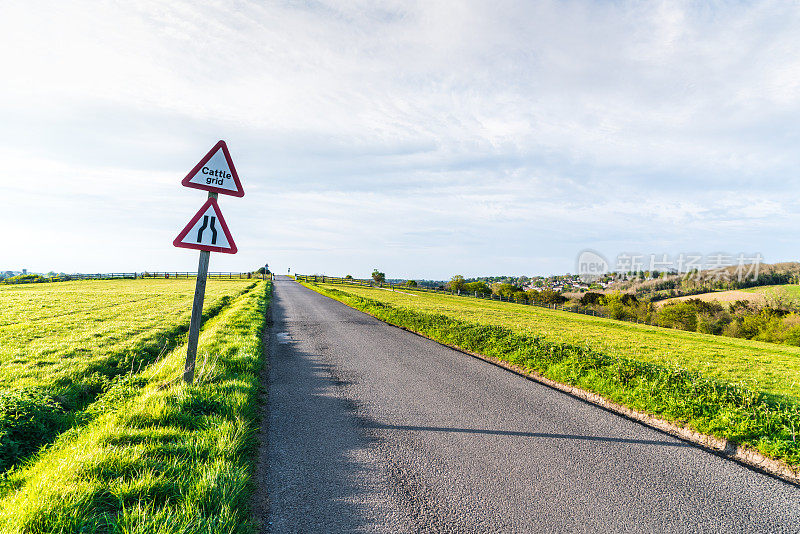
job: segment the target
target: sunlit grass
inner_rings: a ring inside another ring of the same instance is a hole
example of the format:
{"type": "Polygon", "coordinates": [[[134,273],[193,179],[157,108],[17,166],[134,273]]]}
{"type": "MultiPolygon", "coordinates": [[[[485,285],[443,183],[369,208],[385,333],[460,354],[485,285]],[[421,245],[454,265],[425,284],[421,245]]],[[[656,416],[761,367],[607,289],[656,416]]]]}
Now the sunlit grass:
{"type": "Polygon", "coordinates": [[[84,427],[61,435],[52,447],[6,479],[0,501],[0,531],[6,533],[39,532],[220,533],[251,532],[248,507],[253,456],[253,436],[257,419],[256,405],[262,356],[261,337],[268,300],[268,284],[262,281],[255,289],[241,296],[203,328],[198,353],[198,368],[195,384],[185,385],[181,379],[186,346],[178,347],[156,363],[135,376],[136,389],[123,394],[106,393],[113,398],[104,405],[103,413],[84,427]]]}
{"type": "MultiPolygon", "coordinates": [[[[17,388],[56,382],[68,376],[73,376],[116,357],[125,352],[138,350],[144,342],[155,340],[178,325],[188,325],[195,284],[195,280],[110,280],[106,281],[85,281],[21,285],[0,285],[0,389],[10,386],[17,388]]],[[[252,284],[253,280],[210,280],[207,286],[205,308],[214,309],[223,298],[234,296],[252,284]]]]}
{"type": "MultiPolygon", "coordinates": [[[[187,331],[194,290],[195,280],[112,280],[0,286],[0,472],[14,465],[67,428],[93,417],[97,411],[84,410],[101,393],[114,385],[118,378],[145,368],[160,355],[175,346],[187,331]]],[[[211,280],[208,285],[204,317],[213,316],[233,298],[255,283],[251,280],[211,280]]]]}
{"type": "Polygon", "coordinates": [[[767,301],[770,299],[781,298],[789,302],[796,304],[800,301],[800,285],[794,284],[785,284],[783,285],[776,285],[756,287],[740,290],[744,292],[758,294],[764,296],[767,301]]]}

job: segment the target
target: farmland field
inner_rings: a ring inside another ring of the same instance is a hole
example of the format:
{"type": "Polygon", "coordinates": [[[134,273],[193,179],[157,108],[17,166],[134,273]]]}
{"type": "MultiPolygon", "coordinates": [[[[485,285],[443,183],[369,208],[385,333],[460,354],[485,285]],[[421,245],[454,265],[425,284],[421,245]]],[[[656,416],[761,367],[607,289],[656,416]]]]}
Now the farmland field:
{"type": "Polygon", "coordinates": [[[775,290],[779,290],[784,292],[791,298],[800,298],[800,285],[792,284],[788,284],[784,285],[775,285],[752,288],[741,290],[750,293],[768,293],[775,290]]]}
{"type": "MultiPolygon", "coordinates": [[[[0,286],[0,438],[0,471],[9,467],[76,422],[75,416],[109,386],[117,376],[138,371],[179,342],[181,336],[187,331],[195,281],[191,280],[130,280],[86,281],[0,286]]],[[[207,287],[205,316],[213,315],[232,299],[254,284],[253,280],[210,280],[207,287]]]]}
{"type": "Polygon", "coordinates": [[[656,306],[660,307],[666,304],[688,300],[697,299],[708,302],[715,301],[724,304],[730,303],[741,300],[760,305],[765,305],[780,298],[785,302],[796,302],[800,301],[800,285],[788,284],[786,285],[779,285],[763,286],[745,289],[704,293],[695,295],[691,295],[680,297],[676,297],[656,302],[656,306]]]}
{"type": "MultiPolygon", "coordinates": [[[[0,286],[0,389],[25,387],[33,385],[62,383],[65,379],[92,371],[98,366],[128,351],[134,351],[148,341],[157,339],[176,326],[187,326],[194,292],[195,280],[112,280],[0,286]]],[[[254,282],[247,280],[209,280],[207,288],[205,308],[215,308],[223,298],[232,298],[254,282]]]]}
{"type": "Polygon", "coordinates": [[[697,371],[708,377],[736,383],[744,383],[753,389],[800,398],[800,347],[767,343],[656,327],[518,304],[405,290],[401,293],[360,286],[335,285],[320,286],[375,300],[395,306],[444,315],[471,323],[501,326],[524,335],[539,336],[548,341],[589,347],[610,355],[697,371]]]}
{"type": "MultiPolygon", "coordinates": [[[[185,342],[167,351],[149,366],[127,372],[104,391],[90,407],[94,418],[59,435],[49,447],[0,478],[0,533],[56,532],[115,532],[164,533],[253,532],[248,511],[253,460],[252,448],[262,356],[261,337],[271,286],[266,282],[209,282],[208,295],[211,301],[228,303],[203,325],[198,346],[198,367],[193,385],[182,382],[185,342]]],[[[135,312],[146,319],[151,329],[162,319],[174,324],[186,321],[194,282],[157,281],[112,283],[104,282],[82,283],[69,289],[85,308],[84,321],[99,313],[109,321],[116,321],[118,330],[102,331],[121,339],[124,333],[143,336],[143,332],[132,326],[135,312]],[[109,313],[115,302],[123,307],[146,296],[150,312],[140,309],[109,313]],[[107,297],[102,308],[94,300],[95,290],[97,298],[107,297]]],[[[60,348],[65,351],[71,339],[69,329],[60,331],[60,348]]]]}

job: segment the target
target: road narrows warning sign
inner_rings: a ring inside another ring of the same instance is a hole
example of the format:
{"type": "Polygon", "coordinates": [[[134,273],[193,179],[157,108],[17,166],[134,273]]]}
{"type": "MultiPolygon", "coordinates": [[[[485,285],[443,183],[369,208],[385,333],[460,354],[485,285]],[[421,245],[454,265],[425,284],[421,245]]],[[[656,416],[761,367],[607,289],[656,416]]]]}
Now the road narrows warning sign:
{"type": "Polygon", "coordinates": [[[173,246],[200,250],[194,299],[192,307],[183,378],[185,382],[192,383],[194,379],[196,357],[208,269],[211,252],[221,252],[234,254],[238,251],[216,200],[219,193],[240,197],[244,196],[243,189],[225,142],[220,139],[181,182],[184,186],[208,191],[208,199],[174,240],[173,246]]]}
{"type": "Polygon", "coordinates": [[[187,175],[181,182],[183,186],[239,197],[244,196],[244,191],[225,142],[220,140],[200,161],[187,175]]]}
{"type": "Polygon", "coordinates": [[[177,247],[234,254],[238,251],[215,198],[209,198],[175,239],[172,244],[177,247]]]}

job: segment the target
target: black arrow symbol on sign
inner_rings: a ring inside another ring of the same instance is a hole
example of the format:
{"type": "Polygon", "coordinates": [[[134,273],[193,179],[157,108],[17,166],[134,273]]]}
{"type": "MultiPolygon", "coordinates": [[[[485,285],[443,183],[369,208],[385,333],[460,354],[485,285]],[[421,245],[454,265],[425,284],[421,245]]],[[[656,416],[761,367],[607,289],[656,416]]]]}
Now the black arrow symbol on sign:
{"type": "MultiPolygon", "coordinates": [[[[204,218],[203,225],[199,228],[197,238],[197,243],[202,243],[202,236],[206,228],[209,227],[209,216],[205,215],[204,218]]],[[[217,231],[215,225],[216,217],[212,216],[210,218],[210,229],[212,233],[212,245],[216,244],[217,236],[217,231]]]]}

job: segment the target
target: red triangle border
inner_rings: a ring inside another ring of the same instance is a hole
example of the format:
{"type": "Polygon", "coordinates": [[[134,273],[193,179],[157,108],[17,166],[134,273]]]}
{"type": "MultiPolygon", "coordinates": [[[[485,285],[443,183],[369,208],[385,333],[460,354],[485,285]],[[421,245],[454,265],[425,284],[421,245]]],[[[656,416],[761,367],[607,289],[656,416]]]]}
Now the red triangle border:
{"type": "Polygon", "coordinates": [[[198,189],[239,197],[244,197],[244,191],[226,144],[224,140],[220,140],[214,146],[186,176],[182,181],[181,184],[186,187],[198,189]],[[190,182],[190,181],[214,155],[220,147],[221,148],[232,175],[235,184],[238,190],[236,192],[209,185],[197,184],[190,182]]]}
{"type": "Polygon", "coordinates": [[[179,234],[172,243],[175,247],[226,253],[234,254],[239,251],[233,239],[217,202],[215,198],[208,198],[199,211],[195,214],[187,225],[179,234]],[[182,241],[191,230],[195,224],[207,210],[209,206],[213,206],[215,212],[222,230],[231,248],[217,247],[208,245],[189,243],[183,243],[182,241]]]}

